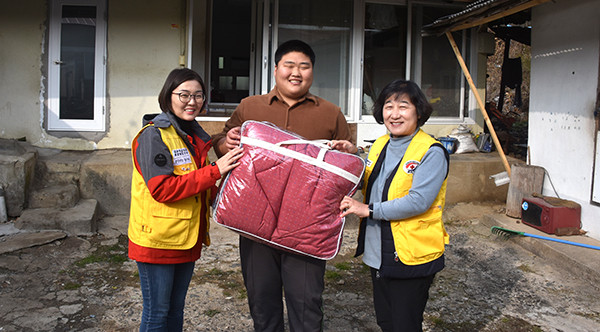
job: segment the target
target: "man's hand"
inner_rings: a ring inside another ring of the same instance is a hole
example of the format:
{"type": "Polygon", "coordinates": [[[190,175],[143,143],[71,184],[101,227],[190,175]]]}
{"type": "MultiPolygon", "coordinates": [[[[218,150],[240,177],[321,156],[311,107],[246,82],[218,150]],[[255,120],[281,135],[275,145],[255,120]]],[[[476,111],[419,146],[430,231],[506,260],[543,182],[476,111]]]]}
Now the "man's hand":
{"type": "Polygon", "coordinates": [[[239,146],[241,137],[240,126],[231,129],[227,132],[226,136],[218,140],[214,146],[215,152],[219,158],[227,153],[234,148],[239,146]]]}
{"type": "Polygon", "coordinates": [[[348,153],[355,154],[358,152],[358,148],[353,144],[350,142],[346,140],[332,140],[329,144],[331,148],[339,151],[348,153]]]}
{"type": "Polygon", "coordinates": [[[225,141],[225,147],[230,151],[240,145],[240,141],[241,137],[240,127],[235,127],[231,129],[227,132],[227,133],[225,141]]]}

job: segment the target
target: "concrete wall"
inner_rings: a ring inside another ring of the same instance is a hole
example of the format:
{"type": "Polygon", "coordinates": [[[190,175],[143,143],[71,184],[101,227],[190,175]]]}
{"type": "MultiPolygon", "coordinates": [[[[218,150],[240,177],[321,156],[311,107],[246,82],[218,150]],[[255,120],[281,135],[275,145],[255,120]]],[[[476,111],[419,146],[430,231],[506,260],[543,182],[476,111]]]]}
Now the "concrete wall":
{"type": "Polygon", "coordinates": [[[41,53],[45,47],[43,37],[46,31],[46,0],[33,0],[29,1],[0,1],[0,8],[0,125],[0,138],[20,138],[25,137],[30,141],[40,141],[42,134],[39,129],[40,127],[40,105],[42,104],[40,86],[42,68],[41,53]]]}
{"type": "Polygon", "coordinates": [[[48,133],[43,127],[45,114],[44,101],[47,92],[46,81],[48,18],[47,0],[33,0],[29,1],[0,1],[0,78],[0,138],[25,138],[35,146],[79,150],[87,150],[111,148],[129,148],[131,140],[140,128],[142,115],[146,113],[159,112],[157,96],[168,73],[180,64],[181,40],[185,40],[185,1],[139,0],[118,1],[108,0],[107,60],[107,131],[92,138],[80,137],[60,137],[55,133],[48,133]]]}
{"type": "MultiPolygon", "coordinates": [[[[447,181],[446,204],[453,204],[461,202],[493,202],[502,203],[506,201],[509,186],[507,184],[496,186],[494,180],[490,179],[490,176],[506,171],[497,152],[491,153],[476,153],[454,154],[450,155],[450,167],[447,181]]],[[[509,164],[522,163],[518,160],[507,156],[509,164]]]]}
{"type": "Polygon", "coordinates": [[[109,99],[109,115],[108,132],[105,138],[98,143],[98,148],[129,148],[132,139],[140,128],[143,114],[160,112],[157,97],[169,72],[179,66],[181,33],[185,37],[185,1],[139,0],[109,1],[108,38],[108,53],[107,88],[109,99]]]}
{"type": "MultiPolygon", "coordinates": [[[[582,205],[582,223],[589,236],[600,239],[600,207],[590,203],[594,156],[594,145],[595,133],[593,112],[596,102],[599,78],[600,40],[600,2],[595,0],[558,0],[535,7],[532,16],[532,46],[530,108],[529,117],[529,141],[532,164],[544,167],[548,172],[560,198],[573,200],[582,205]]],[[[544,195],[556,196],[546,176],[544,187],[544,195]]]]}

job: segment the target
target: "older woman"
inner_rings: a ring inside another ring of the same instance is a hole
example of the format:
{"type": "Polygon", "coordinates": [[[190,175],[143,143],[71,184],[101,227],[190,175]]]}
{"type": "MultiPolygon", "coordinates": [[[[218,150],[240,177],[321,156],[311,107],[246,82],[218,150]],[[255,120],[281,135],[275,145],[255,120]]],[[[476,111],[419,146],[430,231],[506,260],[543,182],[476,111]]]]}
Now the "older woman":
{"type": "Polygon", "coordinates": [[[444,249],[449,240],[442,221],[442,212],[444,208],[449,157],[443,146],[420,128],[428,119],[433,109],[420,89],[413,81],[395,80],[384,88],[375,103],[373,113],[377,122],[385,125],[389,133],[376,140],[370,150],[366,162],[366,168],[363,187],[364,203],[345,196],[340,206],[343,216],[353,213],[362,218],[356,256],[363,255],[363,262],[370,267],[373,286],[374,305],[378,324],[383,331],[422,331],[423,314],[428,298],[428,291],[436,273],[444,268],[444,249]]]}

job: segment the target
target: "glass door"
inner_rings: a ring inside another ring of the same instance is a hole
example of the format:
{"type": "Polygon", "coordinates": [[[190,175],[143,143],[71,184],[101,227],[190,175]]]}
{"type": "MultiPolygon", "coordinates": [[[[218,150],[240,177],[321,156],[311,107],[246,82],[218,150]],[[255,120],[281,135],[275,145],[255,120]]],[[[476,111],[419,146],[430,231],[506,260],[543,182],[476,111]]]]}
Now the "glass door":
{"type": "MultiPolygon", "coordinates": [[[[272,68],[269,64],[272,26],[270,20],[272,7],[271,0],[211,0],[208,15],[210,19],[203,20],[200,16],[204,13],[194,13],[194,20],[207,22],[210,38],[206,45],[208,61],[206,78],[206,83],[210,90],[208,97],[208,112],[202,117],[211,117],[220,118],[230,116],[243,98],[251,95],[262,94],[268,92],[272,68]]],[[[204,45],[199,36],[193,35],[193,43],[204,45]]],[[[198,59],[199,63],[205,62],[198,59]]]]}
{"type": "Polygon", "coordinates": [[[220,117],[230,116],[242,98],[251,95],[268,93],[273,88],[274,53],[278,45],[290,39],[299,39],[308,43],[316,53],[316,59],[313,84],[310,92],[339,105],[344,113],[348,114],[348,96],[350,76],[350,63],[353,4],[352,0],[333,0],[325,2],[318,0],[212,0],[211,5],[209,78],[207,83],[210,87],[209,106],[207,116],[220,117]]]}
{"type": "Polygon", "coordinates": [[[252,39],[252,56],[251,77],[255,76],[251,88],[254,94],[264,94],[269,92],[271,87],[271,82],[273,78],[273,66],[270,55],[273,51],[271,42],[272,30],[271,18],[273,17],[272,12],[272,0],[253,0],[253,21],[252,26],[253,30],[252,39]]]}
{"type": "Polygon", "coordinates": [[[364,39],[362,115],[371,115],[374,102],[381,91],[387,84],[395,79],[406,79],[407,45],[407,5],[371,3],[366,3],[364,15],[364,39]]]}
{"type": "Polygon", "coordinates": [[[310,92],[339,106],[344,114],[348,115],[348,95],[350,79],[350,62],[353,14],[353,0],[306,0],[302,1],[294,0],[278,0],[276,4],[275,40],[277,45],[292,39],[299,39],[309,44],[313,49],[316,55],[314,70],[314,79],[310,92]]]}
{"type": "Polygon", "coordinates": [[[212,116],[229,116],[242,99],[249,96],[251,88],[250,73],[252,67],[250,61],[254,45],[252,41],[253,2],[244,0],[221,0],[212,2],[212,8],[210,48],[210,77],[207,83],[210,87],[209,104],[208,114],[212,116]]]}
{"type": "MultiPolygon", "coordinates": [[[[464,117],[466,101],[464,76],[449,42],[445,35],[439,36],[422,36],[420,32],[423,25],[431,24],[435,19],[454,13],[459,9],[452,7],[445,7],[426,5],[414,5],[412,9],[413,33],[412,37],[413,79],[419,84],[434,109],[432,117],[436,117],[439,121],[462,121],[464,117]]],[[[463,30],[452,34],[466,62],[469,62],[469,50],[464,36],[467,32],[463,30]]]]}
{"type": "Polygon", "coordinates": [[[51,13],[48,73],[48,130],[77,131],[103,131],[105,127],[105,47],[106,41],[105,6],[102,0],[80,0],[76,1],[56,0],[52,2],[51,13]]]}

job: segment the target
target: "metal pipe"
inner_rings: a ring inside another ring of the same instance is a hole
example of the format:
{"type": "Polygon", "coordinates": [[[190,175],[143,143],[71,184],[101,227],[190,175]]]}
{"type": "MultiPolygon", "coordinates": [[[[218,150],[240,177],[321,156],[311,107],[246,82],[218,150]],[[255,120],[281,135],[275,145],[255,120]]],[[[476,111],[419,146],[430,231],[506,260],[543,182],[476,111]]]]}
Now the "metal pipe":
{"type": "Polygon", "coordinates": [[[5,200],[5,194],[4,190],[2,186],[0,186],[0,222],[7,222],[8,220],[6,207],[5,200]]]}

